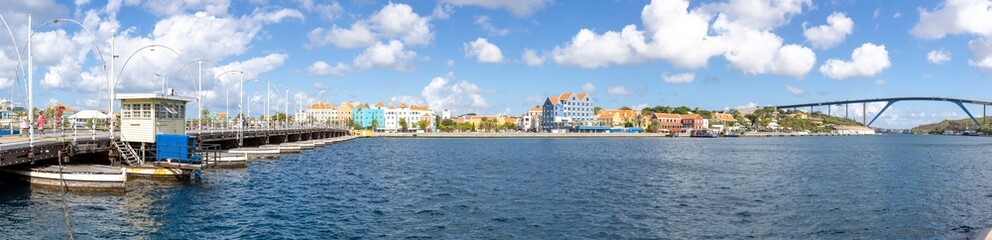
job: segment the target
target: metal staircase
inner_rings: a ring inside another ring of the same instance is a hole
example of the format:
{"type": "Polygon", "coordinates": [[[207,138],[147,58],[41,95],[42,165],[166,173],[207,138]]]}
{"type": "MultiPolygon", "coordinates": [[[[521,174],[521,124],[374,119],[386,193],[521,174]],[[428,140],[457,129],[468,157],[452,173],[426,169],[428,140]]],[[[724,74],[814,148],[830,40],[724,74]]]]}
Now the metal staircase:
{"type": "Polygon", "coordinates": [[[129,166],[136,166],[143,165],[144,161],[137,152],[133,149],[131,145],[124,142],[118,138],[113,140],[114,147],[120,155],[124,162],[129,166]]]}

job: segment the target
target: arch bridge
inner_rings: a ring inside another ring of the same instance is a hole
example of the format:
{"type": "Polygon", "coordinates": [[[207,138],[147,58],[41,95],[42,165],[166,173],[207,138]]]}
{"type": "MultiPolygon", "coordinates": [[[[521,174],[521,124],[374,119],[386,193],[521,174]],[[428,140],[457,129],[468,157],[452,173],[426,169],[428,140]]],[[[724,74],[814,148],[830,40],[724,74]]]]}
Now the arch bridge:
{"type": "Polygon", "coordinates": [[[886,110],[895,102],[904,101],[940,101],[953,103],[960,107],[977,126],[982,125],[963,104],[972,104],[981,105],[983,109],[983,123],[986,119],[987,114],[986,110],[988,106],[992,105],[992,102],[986,101],[955,98],[941,97],[897,97],[893,98],[880,98],[856,100],[852,100],[834,101],[799,104],[773,106],[777,109],[795,109],[809,107],[811,113],[814,107],[821,106],[827,106],[829,116],[830,114],[830,106],[841,105],[845,105],[845,118],[848,113],[847,109],[849,104],[862,104],[862,121],[865,126],[869,126],[886,110]],[[874,103],[876,102],[886,102],[885,106],[876,114],[871,121],[867,121],[867,103],[874,103]]]}

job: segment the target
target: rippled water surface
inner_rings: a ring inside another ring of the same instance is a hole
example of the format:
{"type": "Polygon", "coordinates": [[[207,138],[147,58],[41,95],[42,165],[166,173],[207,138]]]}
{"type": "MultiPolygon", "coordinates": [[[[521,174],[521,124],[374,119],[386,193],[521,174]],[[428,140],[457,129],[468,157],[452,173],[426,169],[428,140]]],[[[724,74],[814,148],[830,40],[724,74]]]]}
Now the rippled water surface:
{"type": "MultiPolygon", "coordinates": [[[[371,238],[541,238],[564,239],[589,238],[665,238],[688,239],[713,238],[967,238],[992,224],[992,138],[924,136],[846,137],[681,139],[360,139],[274,160],[255,161],[246,169],[214,170],[205,172],[201,182],[132,182],[125,194],[69,194],[67,198],[76,238],[371,238]]],[[[18,183],[0,182],[0,238],[63,238],[66,234],[59,193],[46,190],[33,190],[18,183]]]]}

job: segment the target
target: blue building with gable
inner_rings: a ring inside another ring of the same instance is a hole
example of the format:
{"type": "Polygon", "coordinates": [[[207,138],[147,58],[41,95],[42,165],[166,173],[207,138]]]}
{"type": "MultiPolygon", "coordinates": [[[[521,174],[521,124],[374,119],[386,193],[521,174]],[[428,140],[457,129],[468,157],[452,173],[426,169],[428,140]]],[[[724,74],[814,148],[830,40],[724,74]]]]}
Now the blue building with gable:
{"type": "Polygon", "coordinates": [[[352,110],[353,121],[357,124],[362,128],[371,128],[373,120],[375,120],[377,124],[376,128],[379,129],[384,127],[385,121],[385,112],[383,108],[379,107],[370,108],[367,104],[362,104],[352,110]]]}

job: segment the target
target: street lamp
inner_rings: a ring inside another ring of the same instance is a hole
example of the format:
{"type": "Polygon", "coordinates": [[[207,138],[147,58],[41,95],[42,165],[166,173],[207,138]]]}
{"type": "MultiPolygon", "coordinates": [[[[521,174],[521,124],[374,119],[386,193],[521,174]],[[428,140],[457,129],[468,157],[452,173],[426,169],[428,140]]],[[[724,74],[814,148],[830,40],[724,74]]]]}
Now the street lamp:
{"type": "MultiPolygon", "coordinates": [[[[20,75],[24,73],[23,66],[22,58],[20,50],[17,46],[16,41],[11,29],[5,20],[1,13],[0,16],[0,20],[5,26],[11,39],[17,58],[18,63],[14,71],[15,75],[14,80],[21,79],[20,75]]],[[[11,102],[14,98],[14,87],[11,87],[11,102]]]]}
{"type": "Polygon", "coordinates": [[[161,91],[164,96],[166,94],[165,81],[165,76],[159,73],[157,73],[153,74],[160,79],[161,79],[161,91]]]}
{"type": "MultiPolygon", "coordinates": [[[[29,147],[33,152],[34,142],[34,135],[33,90],[33,65],[32,42],[32,37],[37,31],[37,30],[50,24],[56,24],[60,22],[66,22],[73,23],[79,26],[88,34],[93,37],[95,42],[96,37],[92,32],[81,23],[71,19],[55,19],[44,23],[35,28],[31,29],[32,15],[28,13],[28,28],[29,28],[27,40],[27,44],[28,72],[27,70],[28,105],[27,109],[29,120],[29,147]]],[[[93,44],[98,53],[100,59],[103,64],[105,73],[107,70],[107,65],[99,46],[94,42],[93,44]]]]}
{"type": "MultiPolygon", "coordinates": [[[[202,123],[203,115],[202,117],[203,107],[203,102],[202,98],[205,97],[202,91],[202,63],[205,62],[211,63],[216,66],[220,65],[217,62],[201,58],[197,58],[188,62],[184,62],[182,66],[177,73],[181,72],[186,69],[189,64],[195,62],[198,64],[197,95],[197,101],[198,109],[197,107],[198,124],[198,128],[197,132],[201,133],[203,128],[202,123]]],[[[220,67],[222,71],[226,69],[220,67]]]]}
{"type": "Polygon", "coordinates": [[[239,88],[240,86],[239,96],[238,113],[240,117],[241,122],[238,124],[242,125],[238,128],[238,145],[243,147],[243,134],[245,126],[245,117],[242,112],[242,108],[244,99],[244,75],[248,73],[242,70],[227,70],[215,76],[215,80],[220,77],[226,74],[231,73],[240,73],[240,77],[239,88]]]}
{"type": "Polygon", "coordinates": [[[275,85],[276,87],[280,87],[284,88],[285,92],[284,107],[284,112],[283,127],[287,127],[289,125],[289,121],[288,117],[289,115],[288,110],[288,106],[289,100],[288,102],[289,97],[288,92],[289,94],[289,88],[281,85],[272,83],[270,81],[269,85],[275,85]]]}

